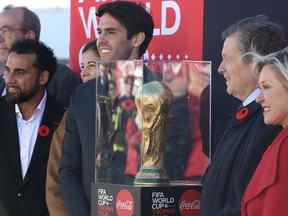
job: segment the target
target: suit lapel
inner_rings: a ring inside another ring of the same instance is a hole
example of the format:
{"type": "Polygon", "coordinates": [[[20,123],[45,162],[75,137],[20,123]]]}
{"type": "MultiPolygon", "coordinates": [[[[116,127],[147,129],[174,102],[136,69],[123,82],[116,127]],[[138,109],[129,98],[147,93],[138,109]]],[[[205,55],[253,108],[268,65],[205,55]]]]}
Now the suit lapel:
{"type": "Polygon", "coordinates": [[[19,184],[22,180],[22,173],[20,157],[20,149],[18,136],[18,132],[15,113],[14,106],[11,106],[7,104],[5,106],[5,110],[2,112],[6,114],[1,116],[3,116],[3,117],[2,121],[5,122],[5,126],[3,127],[3,131],[5,143],[5,147],[7,150],[7,154],[8,164],[12,166],[11,172],[12,170],[15,174],[16,178],[15,179],[19,184]]]}

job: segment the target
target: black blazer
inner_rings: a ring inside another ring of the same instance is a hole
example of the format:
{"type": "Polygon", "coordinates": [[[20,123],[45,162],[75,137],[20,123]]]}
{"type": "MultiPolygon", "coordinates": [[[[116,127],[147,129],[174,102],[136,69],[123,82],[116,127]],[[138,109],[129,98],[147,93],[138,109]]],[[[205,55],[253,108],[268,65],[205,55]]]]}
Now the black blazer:
{"type": "Polygon", "coordinates": [[[8,105],[3,97],[0,100],[0,174],[0,206],[3,206],[0,209],[0,215],[6,215],[7,212],[9,216],[36,216],[49,215],[45,201],[45,191],[46,169],[51,138],[53,133],[60,121],[63,113],[63,109],[55,103],[53,99],[49,97],[47,98],[47,102],[40,126],[45,125],[49,127],[49,132],[47,136],[41,135],[43,136],[38,135],[31,160],[28,170],[24,179],[22,177],[19,142],[15,111],[14,106],[8,105]]]}
{"type": "Polygon", "coordinates": [[[66,108],[67,108],[70,102],[70,98],[77,86],[81,83],[82,83],[81,80],[78,75],[75,74],[71,69],[64,65],[58,63],[56,73],[54,74],[47,87],[48,94],[56,98],[57,103],[58,103],[66,108]]]}
{"type": "Polygon", "coordinates": [[[2,93],[5,87],[5,82],[3,78],[1,76],[0,78],[0,98],[2,95],[2,93]]]}
{"type": "Polygon", "coordinates": [[[79,87],[71,99],[71,104],[68,109],[66,121],[66,125],[59,171],[60,175],[59,176],[60,191],[64,199],[64,204],[71,216],[90,216],[90,186],[93,181],[94,183],[95,146],[95,114],[96,100],[95,102],[96,89],[95,80],[92,80],[79,87]]]}
{"type": "Polygon", "coordinates": [[[238,114],[238,121],[236,118],[236,113],[232,118],[229,125],[217,146],[215,153],[212,158],[212,161],[204,177],[202,190],[201,207],[201,215],[206,216],[222,216],[226,215],[233,216],[240,216],[240,206],[243,193],[260,160],[263,153],[273,140],[281,129],[280,127],[270,126],[264,124],[262,111],[260,105],[254,102],[245,107],[248,109],[248,113],[240,115],[238,114]]]}

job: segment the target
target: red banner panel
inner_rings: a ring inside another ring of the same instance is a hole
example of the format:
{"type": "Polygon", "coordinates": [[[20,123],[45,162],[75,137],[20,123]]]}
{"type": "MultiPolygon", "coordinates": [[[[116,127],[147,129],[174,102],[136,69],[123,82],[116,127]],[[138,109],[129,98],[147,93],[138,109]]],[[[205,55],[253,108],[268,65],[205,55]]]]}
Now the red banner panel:
{"type": "MultiPolygon", "coordinates": [[[[156,60],[178,60],[182,59],[191,60],[201,60],[203,51],[203,40],[204,0],[152,0],[138,0],[134,2],[141,2],[145,4],[153,17],[155,25],[154,32],[154,37],[144,57],[147,59],[156,60]]],[[[75,71],[79,71],[79,55],[81,47],[88,41],[93,39],[96,37],[97,21],[95,13],[98,6],[103,3],[112,1],[110,0],[71,0],[71,14],[70,37],[70,65],[75,71]]]]}

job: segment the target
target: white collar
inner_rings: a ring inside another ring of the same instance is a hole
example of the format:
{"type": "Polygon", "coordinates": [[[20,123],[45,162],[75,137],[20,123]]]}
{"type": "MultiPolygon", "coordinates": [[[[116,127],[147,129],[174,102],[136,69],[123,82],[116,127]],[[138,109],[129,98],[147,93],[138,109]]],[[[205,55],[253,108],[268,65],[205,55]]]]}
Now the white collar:
{"type": "Polygon", "coordinates": [[[256,99],[260,94],[261,93],[259,88],[256,88],[253,92],[252,90],[252,94],[251,92],[250,94],[242,103],[243,106],[247,106],[248,105],[254,101],[256,100],[256,99]]]}
{"type": "MultiPolygon", "coordinates": [[[[38,112],[43,113],[44,111],[47,99],[47,93],[45,89],[44,94],[44,96],[42,98],[40,102],[37,106],[35,110],[34,109],[32,117],[27,121],[34,119],[33,118],[34,114],[38,112]]],[[[15,111],[16,115],[17,115],[23,119],[23,117],[18,104],[15,104],[15,111]]]]}

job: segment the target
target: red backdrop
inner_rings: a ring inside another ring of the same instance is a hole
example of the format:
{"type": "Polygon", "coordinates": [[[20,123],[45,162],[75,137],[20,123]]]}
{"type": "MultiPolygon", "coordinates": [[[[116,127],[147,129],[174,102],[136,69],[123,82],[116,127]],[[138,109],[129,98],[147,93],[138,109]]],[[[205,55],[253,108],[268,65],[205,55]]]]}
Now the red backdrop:
{"type": "MultiPolygon", "coordinates": [[[[149,8],[154,20],[155,26],[154,33],[154,37],[149,47],[145,57],[153,60],[172,59],[178,59],[201,60],[203,52],[203,30],[204,8],[204,0],[167,0],[163,1],[159,0],[138,0],[134,2],[142,2],[149,8]]],[[[97,21],[95,13],[97,7],[104,2],[108,2],[112,0],[71,0],[71,14],[70,37],[70,58],[69,62],[71,66],[75,71],[79,71],[78,61],[79,51],[82,46],[88,41],[96,37],[97,21]]]]}

